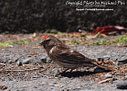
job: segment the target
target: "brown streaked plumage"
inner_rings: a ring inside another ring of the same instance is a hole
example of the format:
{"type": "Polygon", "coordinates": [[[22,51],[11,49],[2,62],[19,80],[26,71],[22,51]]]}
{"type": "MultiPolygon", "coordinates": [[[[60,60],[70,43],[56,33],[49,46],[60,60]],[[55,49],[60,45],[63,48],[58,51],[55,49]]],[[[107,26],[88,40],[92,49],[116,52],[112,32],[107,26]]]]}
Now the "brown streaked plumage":
{"type": "Polygon", "coordinates": [[[51,60],[58,64],[59,65],[63,67],[68,69],[72,69],[72,70],[83,66],[88,67],[92,67],[96,66],[103,69],[107,70],[111,70],[109,68],[101,65],[99,65],[96,63],[98,62],[92,59],[90,59],[86,57],[80,53],[74,50],[73,50],[70,48],[57,38],[53,36],[48,36],[50,37],[46,37],[46,39],[39,44],[42,45],[45,49],[47,53],[51,60]]]}

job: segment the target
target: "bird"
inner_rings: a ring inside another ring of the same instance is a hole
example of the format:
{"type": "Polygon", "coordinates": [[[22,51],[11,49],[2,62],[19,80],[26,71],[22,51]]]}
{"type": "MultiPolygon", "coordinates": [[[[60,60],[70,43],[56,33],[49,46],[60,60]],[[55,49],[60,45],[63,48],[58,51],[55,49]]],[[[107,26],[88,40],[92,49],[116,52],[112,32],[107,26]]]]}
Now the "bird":
{"type": "Polygon", "coordinates": [[[72,49],[67,45],[60,40],[56,37],[49,35],[51,36],[45,36],[43,37],[43,41],[40,42],[40,46],[43,46],[47,53],[47,54],[52,61],[53,61],[60,66],[61,66],[67,70],[63,71],[65,72],[70,69],[72,70],[76,69],[80,67],[96,67],[106,70],[110,70],[110,68],[105,66],[99,65],[96,60],[92,59],[89,58],[84,56],[84,55],[77,51],[73,49],[72,49]]]}

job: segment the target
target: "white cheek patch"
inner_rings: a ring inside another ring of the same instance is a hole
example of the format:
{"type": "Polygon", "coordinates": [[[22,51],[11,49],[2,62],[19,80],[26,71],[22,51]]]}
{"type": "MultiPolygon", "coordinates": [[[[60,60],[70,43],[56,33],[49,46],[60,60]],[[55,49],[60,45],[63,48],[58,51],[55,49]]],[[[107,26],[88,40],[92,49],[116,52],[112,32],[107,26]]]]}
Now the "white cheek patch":
{"type": "Polygon", "coordinates": [[[54,47],[50,49],[49,53],[52,54],[54,49],[56,48],[54,47]]]}

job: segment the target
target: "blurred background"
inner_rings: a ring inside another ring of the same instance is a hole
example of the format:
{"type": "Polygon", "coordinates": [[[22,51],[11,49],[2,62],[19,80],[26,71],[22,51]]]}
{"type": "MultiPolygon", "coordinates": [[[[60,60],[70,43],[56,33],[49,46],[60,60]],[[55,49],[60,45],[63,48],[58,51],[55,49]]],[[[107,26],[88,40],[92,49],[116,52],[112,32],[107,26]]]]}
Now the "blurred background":
{"type": "Polygon", "coordinates": [[[74,6],[71,7],[65,4],[67,0],[0,0],[0,33],[24,33],[43,32],[50,32],[54,29],[61,32],[75,32],[79,29],[85,30],[88,31],[92,31],[98,27],[106,26],[113,25],[111,26],[117,25],[125,27],[127,27],[127,12],[126,14],[127,9],[127,5],[114,6],[114,11],[82,11],[80,12],[75,10],[76,7],[74,6]]]}

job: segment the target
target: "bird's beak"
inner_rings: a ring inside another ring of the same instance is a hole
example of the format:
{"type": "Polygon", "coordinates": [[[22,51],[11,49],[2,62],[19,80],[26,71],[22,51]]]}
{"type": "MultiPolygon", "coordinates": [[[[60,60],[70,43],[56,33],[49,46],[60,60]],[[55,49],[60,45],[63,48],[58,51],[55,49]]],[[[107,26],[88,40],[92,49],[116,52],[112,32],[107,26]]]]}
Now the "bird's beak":
{"type": "Polygon", "coordinates": [[[39,44],[41,47],[44,43],[44,41],[41,41],[39,44]]]}

